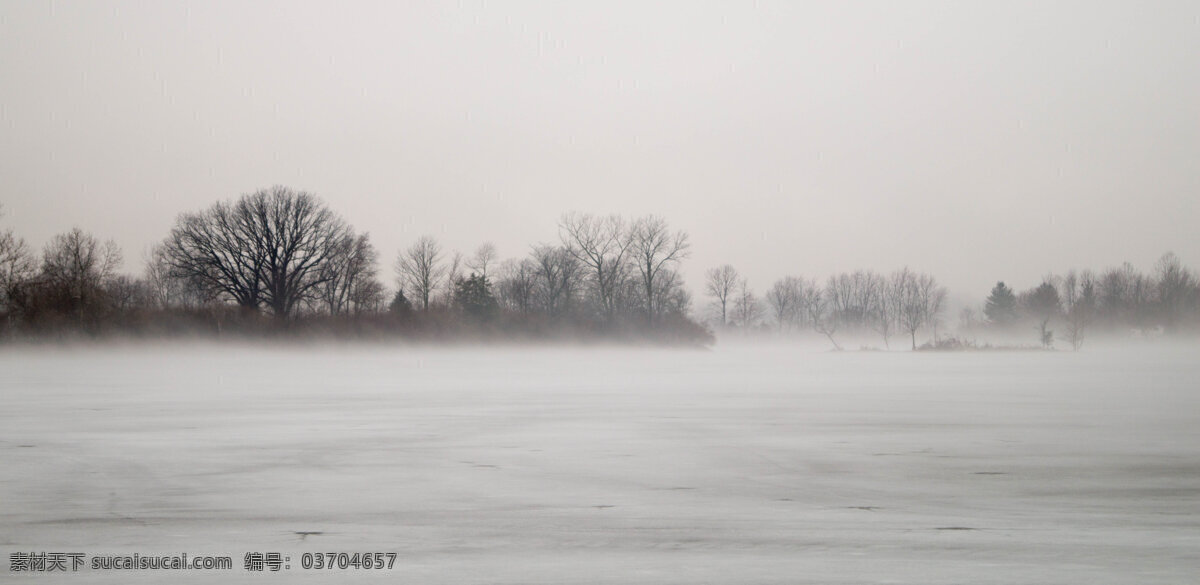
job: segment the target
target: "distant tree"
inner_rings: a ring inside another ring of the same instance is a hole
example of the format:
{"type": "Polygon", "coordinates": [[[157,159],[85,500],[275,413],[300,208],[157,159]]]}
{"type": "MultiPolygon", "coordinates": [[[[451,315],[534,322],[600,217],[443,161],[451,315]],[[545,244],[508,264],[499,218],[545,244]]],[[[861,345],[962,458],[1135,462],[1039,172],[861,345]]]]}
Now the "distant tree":
{"type": "Polygon", "coordinates": [[[1017,299],[1014,292],[1002,281],[996,284],[985,302],[984,313],[989,323],[1001,327],[1007,327],[1012,325],[1018,320],[1017,305],[1017,299]]]}
{"type": "Polygon", "coordinates": [[[909,332],[913,350],[917,347],[915,339],[916,332],[925,326],[936,327],[940,313],[944,305],[947,293],[945,288],[938,285],[933,276],[923,273],[913,273],[905,269],[900,273],[904,276],[899,277],[902,297],[899,316],[899,321],[904,330],[909,332]]]}
{"type": "Polygon", "coordinates": [[[442,264],[442,248],[432,236],[423,236],[405,251],[401,252],[396,263],[396,270],[402,289],[406,287],[415,294],[423,311],[428,310],[433,296],[447,273],[447,267],[442,264]]]}
{"type": "Polygon", "coordinates": [[[1061,280],[1063,314],[1066,326],[1066,336],[1074,351],[1078,351],[1081,347],[1085,338],[1086,330],[1093,320],[1097,304],[1097,289],[1094,275],[1086,270],[1079,274],[1072,270],[1061,280]]]}
{"type": "Polygon", "coordinates": [[[870,325],[872,311],[876,306],[881,280],[875,273],[859,270],[852,273],[843,273],[830,276],[826,285],[825,295],[832,311],[843,327],[853,330],[860,330],[870,325]]]}
{"type": "Polygon", "coordinates": [[[490,242],[485,242],[477,248],[475,253],[466,263],[467,268],[485,278],[489,277],[489,269],[495,263],[497,256],[496,246],[490,242]]]}
{"type": "Polygon", "coordinates": [[[834,337],[838,329],[838,319],[827,298],[822,291],[814,286],[811,295],[806,304],[808,311],[808,316],[814,330],[827,338],[837,352],[843,349],[834,337]]]}
{"type": "Polygon", "coordinates": [[[120,313],[125,313],[154,306],[153,296],[147,282],[127,275],[115,275],[107,280],[104,284],[104,288],[108,303],[112,309],[120,313]]]}
{"type": "Polygon", "coordinates": [[[763,313],[762,304],[754,292],[748,285],[747,279],[743,278],[739,282],[734,303],[734,319],[737,325],[747,331],[757,328],[761,321],[763,313]]]}
{"type": "Polygon", "coordinates": [[[797,309],[795,313],[795,322],[797,327],[802,327],[806,325],[813,325],[811,307],[819,302],[821,297],[821,289],[813,278],[806,279],[802,277],[797,277],[798,285],[797,309]]]}
{"type": "Polygon", "coordinates": [[[681,274],[675,270],[668,269],[663,271],[655,281],[655,297],[654,304],[660,315],[681,316],[686,316],[691,309],[691,296],[683,286],[683,279],[681,274]]]}
{"type": "Polygon", "coordinates": [[[321,278],[324,282],[316,288],[316,297],[325,312],[334,316],[349,313],[359,313],[366,307],[378,304],[382,291],[382,286],[377,280],[378,253],[370,241],[368,233],[343,239],[335,252],[323,266],[321,278]]]}
{"type": "Polygon", "coordinates": [[[200,288],[220,292],[250,311],[266,306],[278,319],[288,318],[297,307],[313,298],[317,289],[336,273],[327,268],[353,235],[346,223],[313,194],[279,186],[245,195],[233,202],[219,202],[203,212],[182,214],[164,243],[165,257],[173,276],[200,288]]]}
{"type": "Polygon", "coordinates": [[[372,275],[372,277],[357,279],[350,293],[350,304],[352,308],[352,312],[356,314],[365,313],[380,312],[384,299],[384,285],[372,275]]]}
{"type": "Polygon", "coordinates": [[[583,267],[567,248],[548,244],[535,246],[530,255],[533,263],[535,287],[533,291],[535,303],[545,314],[555,317],[566,314],[573,306],[577,298],[583,275],[583,267]]]}
{"type": "Polygon", "coordinates": [[[797,314],[801,309],[803,294],[803,281],[797,277],[787,276],[775,282],[766,295],[766,300],[771,309],[772,315],[776,323],[779,333],[783,332],[786,325],[795,323],[797,319],[797,314]]]}
{"type": "Polygon", "coordinates": [[[1099,280],[1100,315],[1110,327],[1128,327],[1144,331],[1150,328],[1155,319],[1157,288],[1154,279],[1137,271],[1130,263],[1126,262],[1119,267],[1111,268],[1103,273],[1099,280]]]}
{"type": "Polygon", "coordinates": [[[446,264],[446,270],[444,280],[447,284],[445,287],[444,300],[446,305],[453,305],[454,300],[455,286],[458,281],[464,279],[463,271],[466,266],[467,261],[463,254],[456,250],[450,254],[450,258],[446,264]]]}
{"type": "Polygon", "coordinates": [[[170,266],[167,262],[165,255],[165,249],[163,245],[159,244],[152,249],[145,257],[145,279],[149,288],[154,306],[160,309],[168,309],[179,295],[179,291],[182,287],[181,282],[170,275],[170,266]]]}
{"type": "Polygon", "coordinates": [[[147,288],[150,305],[161,310],[176,308],[195,308],[215,300],[222,293],[202,280],[189,280],[179,276],[173,271],[165,244],[158,244],[152,248],[146,258],[143,280],[147,288]]]}
{"type": "Polygon", "coordinates": [[[633,233],[619,215],[602,216],[578,213],[567,213],[561,219],[559,225],[559,235],[563,246],[582,266],[587,273],[587,279],[602,313],[611,320],[618,308],[618,298],[621,287],[628,281],[630,269],[629,264],[633,241],[633,233]]]}
{"type": "Polygon", "coordinates": [[[0,321],[11,321],[21,309],[24,302],[25,293],[24,289],[34,276],[36,271],[36,263],[32,254],[23,239],[15,236],[11,230],[0,231],[0,321]]]}
{"type": "Polygon", "coordinates": [[[945,307],[948,295],[948,291],[946,287],[938,285],[934,277],[926,274],[926,278],[922,281],[924,286],[929,287],[927,294],[929,299],[927,309],[928,313],[927,318],[927,324],[931,329],[935,343],[938,338],[938,329],[941,325],[941,315],[945,307]]]}
{"type": "Polygon", "coordinates": [[[406,296],[403,289],[398,289],[389,304],[388,309],[392,314],[401,315],[407,315],[412,312],[412,307],[411,303],[406,296]]]}
{"type": "Polygon", "coordinates": [[[1061,300],[1056,285],[1048,278],[1038,286],[1022,295],[1022,309],[1036,322],[1042,346],[1048,348],[1053,346],[1053,331],[1048,329],[1050,321],[1058,316],[1061,311],[1061,300]]]}
{"type": "Polygon", "coordinates": [[[102,243],[94,236],[74,227],[71,231],[55,236],[44,250],[41,276],[60,307],[76,316],[81,324],[100,307],[104,292],[103,284],[113,276],[122,259],[120,250],[113,240],[102,243]]]}
{"type": "Polygon", "coordinates": [[[530,313],[534,307],[537,267],[533,261],[527,258],[522,260],[507,260],[501,265],[500,274],[496,289],[498,300],[502,306],[523,315],[530,313]]]}
{"type": "Polygon", "coordinates": [[[909,274],[907,268],[892,274],[886,278],[879,278],[875,287],[875,292],[868,314],[872,328],[882,336],[885,342],[885,347],[890,349],[890,337],[899,325],[899,320],[904,300],[904,288],[909,274]]]}
{"type": "Polygon", "coordinates": [[[1195,295],[1198,279],[1188,268],[1184,267],[1178,257],[1173,252],[1167,252],[1155,264],[1157,297],[1165,331],[1176,331],[1187,311],[1193,309],[1197,302],[1195,295]]]}
{"type": "Polygon", "coordinates": [[[733,266],[726,264],[719,267],[708,270],[706,274],[705,286],[706,294],[713,299],[712,306],[719,315],[719,326],[724,327],[728,322],[728,304],[733,298],[734,292],[741,280],[739,274],[733,266]]]}
{"type": "Polygon", "coordinates": [[[966,336],[972,333],[978,328],[980,323],[979,314],[976,308],[967,306],[962,308],[959,312],[959,316],[957,329],[960,335],[966,336]]]}
{"type": "Polygon", "coordinates": [[[647,323],[652,325],[658,308],[655,304],[657,279],[664,271],[668,271],[675,265],[688,256],[690,246],[686,232],[680,231],[671,231],[665,220],[655,216],[648,216],[635,221],[631,229],[631,245],[633,261],[640,277],[640,282],[644,295],[643,299],[647,323]]]}
{"type": "Polygon", "coordinates": [[[455,284],[454,305],[466,314],[478,320],[486,320],[491,318],[497,310],[497,302],[491,290],[491,284],[487,278],[472,272],[468,277],[459,279],[455,284]]]}

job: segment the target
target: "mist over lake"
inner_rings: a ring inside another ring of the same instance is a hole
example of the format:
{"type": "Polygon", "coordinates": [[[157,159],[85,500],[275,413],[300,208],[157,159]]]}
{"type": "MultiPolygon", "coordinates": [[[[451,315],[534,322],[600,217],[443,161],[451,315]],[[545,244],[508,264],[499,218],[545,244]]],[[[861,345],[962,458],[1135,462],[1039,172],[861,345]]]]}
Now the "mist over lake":
{"type": "MultiPolygon", "coordinates": [[[[9,549],[231,554],[238,569],[247,551],[281,551],[295,559],[305,551],[392,551],[399,555],[393,571],[336,572],[340,580],[426,583],[1182,583],[1194,578],[1200,539],[1200,365],[1194,348],[1151,344],[1077,352],[828,352],[804,346],[726,343],[711,351],[604,348],[221,347],[211,346],[15,349],[0,354],[0,519],[0,543],[9,549]]],[[[154,571],[83,571],[70,576],[77,582],[158,582],[154,571]]],[[[189,572],[190,579],[256,582],[286,578],[238,571],[217,575],[189,572]]],[[[286,582],[329,580],[320,572],[291,570],[286,582]]],[[[19,583],[42,576],[16,574],[19,583]]]]}

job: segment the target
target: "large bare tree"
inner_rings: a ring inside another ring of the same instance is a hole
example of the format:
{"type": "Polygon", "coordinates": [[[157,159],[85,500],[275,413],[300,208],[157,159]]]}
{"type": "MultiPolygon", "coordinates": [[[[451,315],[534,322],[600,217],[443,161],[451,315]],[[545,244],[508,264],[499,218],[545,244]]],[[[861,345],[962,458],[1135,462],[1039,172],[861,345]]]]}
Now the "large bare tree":
{"type": "Polygon", "coordinates": [[[646,216],[634,222],[631,228],[631,237],[632,259],[640,277],[640,283],[644,293],[645,312],[648,323],[653,323],[658,309],[656,302],[656,281],[663,272],[670,269],[688,256],[690,246],[686,232],[671,230],[665,220],[656,216],[646,216]]]}
{"type": "Polygon", "coordinates": [[[421,236],[411,247],[400,253],[396,263],[396,269],[402,290],[406,288],[420,300],[422,310],[428,310],[431,298],[441,285],[448,268],[442,263],[442,247],[432,236],[421,236]]]}
{"type": "Polygon", "coordinates": [[[591,286],[602,313],[608,318],[612,318],[617,308],[618,290],[629,275],[629,255],[633,239],[624,219],[617,215],[601,216],[579,213],[567,213],[561,219],[559,225],[559,235],[563,245],[588,271],[591,286]]]}
{"type": "Polygon", "coordinates": [[[286,318],[303,302],[315,294],[317,288],[334,276],[327,264],[334,260],[352,236],[346,223],[313,194],[276,185],[245,196],[233,202],[218,202],[206,211],[181,215],[165,243],[166,256],[176,276],[227,295],[240,305],[249,309],[268,308],[276,317],[286,318]]]}

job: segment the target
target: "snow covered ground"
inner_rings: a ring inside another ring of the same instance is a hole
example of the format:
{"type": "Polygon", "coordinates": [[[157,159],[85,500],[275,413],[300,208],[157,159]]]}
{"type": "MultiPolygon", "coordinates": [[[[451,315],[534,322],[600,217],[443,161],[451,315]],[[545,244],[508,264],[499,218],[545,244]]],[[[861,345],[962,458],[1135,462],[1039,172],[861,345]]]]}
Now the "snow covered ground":
{"type": "Polygon", "coordinates": [[[2,349],[0,357],[0,580],[17,583],[301,582],[478,583],[981,583],[1176,584],[1200,581],[1200,354],[1193,347],[1046,353],[923,354],[872,352],[831,353],[787,347],[720,347],[711,351],[604,349],[225,348],[176,346],[163,348],[2,349]],[[9,572],[10,554],[23,551],[232,555],[232,571],[84,571],[68,576],[9,572]],[[303,552],[397,552],[393,570],[304,571],[298,561],[303,552]],[[276,574],[243,571],[243,554],[255,551],[288,554],[292,568],[276,574]]]}

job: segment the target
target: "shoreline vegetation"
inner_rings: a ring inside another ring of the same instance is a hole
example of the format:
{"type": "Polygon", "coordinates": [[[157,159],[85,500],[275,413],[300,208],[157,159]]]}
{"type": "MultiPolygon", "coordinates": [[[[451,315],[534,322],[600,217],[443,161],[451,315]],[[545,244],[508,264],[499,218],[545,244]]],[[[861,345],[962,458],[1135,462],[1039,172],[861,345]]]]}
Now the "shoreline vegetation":
{"type": "Polygon", "coordinates": [[[445,250],[434,237],[424,236],[396,254],[390,278],[381,275],[380,256],[367,233],[360,233],[311,193],[276,186],[179,215],[163,240],[145,257],[141,275],[120,273],[122,250],[77,227],[54,237],[38,255],[10,229],[0,231],[0,343],[29,342],[183,339],[232,340],[370,340],[427,343],[606,343],[709,347],[722,338],[769,339],[818,338],[839,352],[847,342],[871,339],[917,351],[1042,351],[1062,341],[1076,351],[1092,336],[1200,338],[1200,279],[1172,253],[1164,254],[1148,275],[1127,263],[1100,271],[1086,270],[1047,275],[1033,288],[1017,292],[1001,280],[981,305],[962,307],[955,316],[946,315],[948,292],[933,275],[904,268],[888,274],[861,270],[830,275],[827,280],[784,275],[760,296],[731,264],[706,270],[702,304],[683,285],[682,264],[690,255],[689,235],[656,216],[632,217],[567,213],[558,222],[558,241],[533,244],[525,256],[501,260],[494,245],[484,242],[471,254],[445,250]]]}

